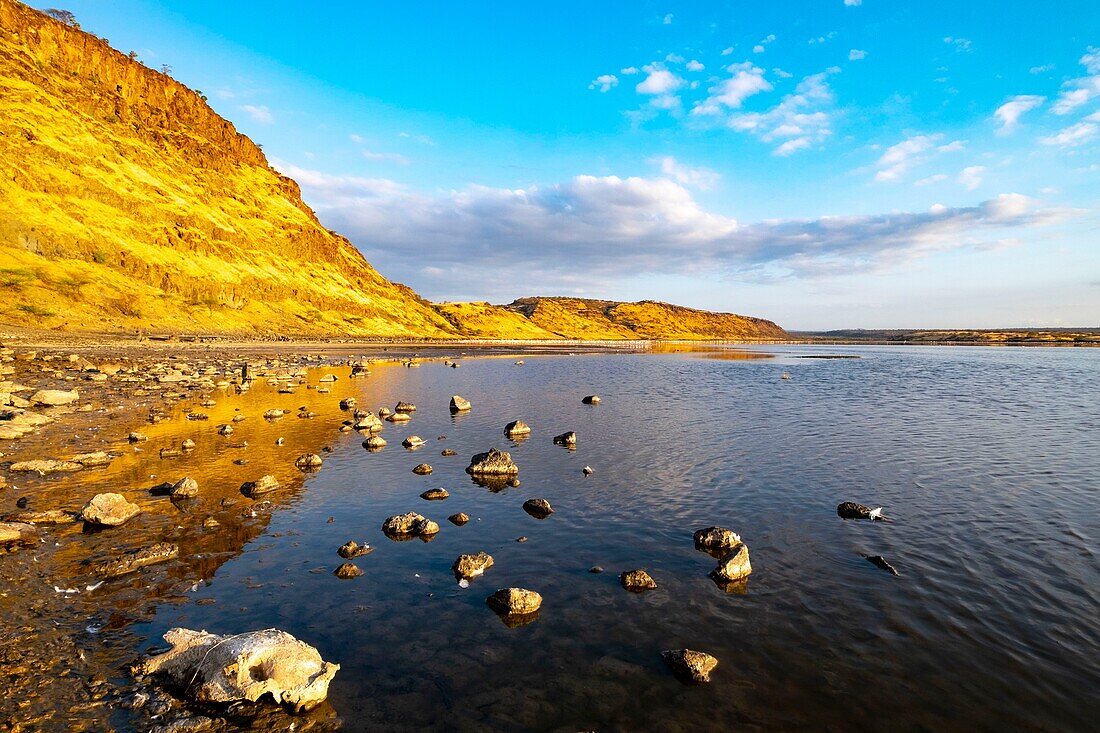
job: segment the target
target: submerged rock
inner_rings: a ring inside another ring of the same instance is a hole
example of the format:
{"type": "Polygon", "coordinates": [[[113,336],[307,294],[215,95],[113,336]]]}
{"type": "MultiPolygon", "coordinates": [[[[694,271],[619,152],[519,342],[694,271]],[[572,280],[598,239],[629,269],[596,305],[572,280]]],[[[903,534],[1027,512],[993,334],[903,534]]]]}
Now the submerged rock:
{"type": "Polygon", "coordinates": [[[441,456],[448,457],[457,455],[457,451],[448,448],[441,451],[441,456]]]}
{"type": "Polygon", "coordinates": [[[86,468],[108,466],[113,458],[106,451],[97,451],[92,452],[79,454],[72,456],[70,460],[77,463],[86,468]]]}
{"type": "Polygon", "coordinates": [[[97,575],[104,578],[113,578],[135,572],[140,568],[174,559],[179,556],[179,546],[168,543],[158,543],[151,546],[130,551],[113,558],[95,563],[92,567],[93,572],[97,575]]]}
{"type": "Polygon", "coordinates": [[[494,562],[492,556],[484,552],[480,552],[476,554],[464,554],[459,556],[454,562],[451,568],[457,580],[470,580],[481,575],[489,568],[493,566],[494,562]]]}
{"type": "Polygon", "coordinates": [[[283,631],[273,629],[223,636],[181,628],[173,628],[163,636],[173,649],[137,664],[135,672],[163,676],[190,699],[204,703],[228,703],[243,700],[255,702],[266,696],[297,711],[311,710],[326,699],[329,683],[341,666],[323,660],[317,650],[283,631]]]}
{"type": "Polygon", "coordinates": [[[244,482],[241,487],[241,492],[247,496],[254,498],[261,495],[275,491],[279,488],[279,483],[273,475],[266,475],[255,481],[244,482]]]}
{"type": "Polygon", "coordinates": [[[403,412],[395,412],[386,415],[384,419],[387,421],[395,423],[401,423],[411,421],[411,415],[403,412]]]}
{"type": "Polygon", "coordinates": [[[363,571],[352,563],[346,562],[337,567],[334,573],[335,576],[342,579],[349,579],[361,576],[363,575],[363,571]]]}
{"type": "Polygon", "coordinates": [[[464,398],[458,395],[454,395],[451,399],[450,404],[450,412],[461,412],[470,410],[472,408],[472,404],[464,398]]]}
{"type": "Polygon", "coordinates": [[[881,520],[890,521],[883,514],[883,509],[880,507],[874,509],[858,503],[852,502],[843,502],[837,506],[837,513],[841,518],[848,519],[860,519],[881,520]]]}
{"type": "Polygon", "coordinates": [[[653,578],[644,569],[638,569],[630,571],[626,571],[620,574],[620,584],[627,590],[633,592],[641,592],[652,589],[656,589],[657,585],[653,578]]]}
{"type": "Polygon", "coordinates": [[[148,441],[148,437],[144,434],[139,432],[131,432],[128,436],[128,442],[133,443],[144,442],[148,441]]]}
{"type": "Polygon", "coordinates": [[[538,612],[541,606],[542,598],[540,594],[534,591],[520,588],[505,588],[497,591],[486,599],[487,604],[499,614],[524,616],[538,612]]]}
{"type": "Polygon", "coordinates": [[[424,463],[416,465],[412,470],[413,473],[419,475],[430,475],[433,471],[433,467],[429,464],[424,463]]]}
{"type": "Polygon", "coordinates": [[[43,511],[23,511],[10,514],[4,516],[4,521],[37,525],[57,525],[74,523],[80,519],[80,513],[71,511],[55,509],[43,511]]]}
{"type": "Polygon", "coordinates": [[[420,498],[427,500],[443,500],[449,498],[449,492],[444,488],[436,488],[434,489],[430,489],[420,494],[420,498]]]}
{"type": "Polygon", "coordinates": [[[527,424],[520,420],[516,420],[507,424],[504,429],[504,434],[509,437],[523,436],[528,435],[532,432],[530,427],[527,424]]]}
{"type": "Polygon", "coordinates": [[[549,516],[554,511],[549,502],[543,498],[532,498],[523,503],[523,509],[530,515],[536,518],[541,519],[549,516]]]}
{"type": "Polygon", "coordinates": [[[718,665],[718,660],[707,653],[688,649],[662,651],[662,657],[675,674],[683,680],[698,683],[705,683],[710,681],[710,673],[718,665]]]}
{"type": "Polygon", "coordinates": [[[882,556],[864,556],[867,560],[881,569],[885,570],[896,576],[900,575],[898,571],[882,556]]]}
{"type": "Polygon", "coordinates": [[[382,530],[386,535],[405,536],[430,536],[439,532],[439,526],[434,521],[430,520],[415,512],[410,512],[402,515],[395,515],[386,519],[382,525],[382,530]]]}
{"type": "Polygon", "coordinates": [[[485,453],[475,454],[471,459],[470,465],[466,468],[466,472],[472,475],[509,476],[519,474],[519,469],[508,452],[500,451],[494,448],[485,453]]]}
{"type": "Polygon", "coordinates": [[[352,540],[344,544],[337,550],[337,554],[344,559],[351,559],[371,553],[373,549],[367,544],[360,545],[356,542],[352,540]]]}
{"type": "Polygon", "coordinates": [[[34,472],[44,475],[60,472],[70,472],[82,470],[85,466],[75,461],[70,461],[47,459],[37,459],[33,460],[21,461],[10,464],[9,470],[15,472],[34,472]]]}
{"type": "Polygon", "coordinates": [[[140,506],[126,500],[122,495],[115,493],[102,493],[93,497],[81,510],[81,518],[87,523],[105,526],[116,526],[121,525],[141,512],[140,506]]]}
{"type": "Polygon", "coordinates": [[[553,443],[555,444],[564,446],[570,448],[576,447],[577,441],[577,437],[575,431],[569,431],[553,438],[553,443]]]}

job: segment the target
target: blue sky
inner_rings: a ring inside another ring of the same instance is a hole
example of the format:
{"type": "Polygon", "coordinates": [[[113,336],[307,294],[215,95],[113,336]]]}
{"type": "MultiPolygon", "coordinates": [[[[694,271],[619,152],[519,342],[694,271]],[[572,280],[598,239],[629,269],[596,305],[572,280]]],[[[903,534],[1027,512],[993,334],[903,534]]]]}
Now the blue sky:
{"type": "Polygon", "coordinates": [[[772,318],[788,328],[1100,325],[1100,12],[1094,2],[902,2],[898,0],[694,3],[325,3],[323,13],[296,3],[97,1],[65,3],[84,27],[154,67],[169,64],[176,79],[204,92],[215,109],[263,146],[274,166],[296,178],[324,224],[348,236],[382,272],[435,300],[509,301],[519,296],[560,294],[633,300],[651,298],[772,318]]]}

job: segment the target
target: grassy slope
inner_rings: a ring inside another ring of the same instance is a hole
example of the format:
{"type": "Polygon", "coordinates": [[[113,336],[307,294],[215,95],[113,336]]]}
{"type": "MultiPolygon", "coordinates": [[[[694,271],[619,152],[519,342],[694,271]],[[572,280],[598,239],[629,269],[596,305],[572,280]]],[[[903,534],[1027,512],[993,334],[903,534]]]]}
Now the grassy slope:
{"type": "Polygon", "coordinates": [[[324,229],[300,199],[297,184],[271,169],[259,148],[211,110],[197,93],[111,49],[103,40],[64,25],[10,0],[0,0],[0,294],[5,300],[1,318],[8,323],[37,327],[121,331],[137,328],[231,333],[350,334],[365,336],[448,336],[454,328],[415,293],[380,276],[348,241],[324,229]]]}
{"type": "Polygon", "coordinates": [[[529,339],[556,339],[561,337],[540,327],[519,313],[483,302],[467,302],[465,303],[440,303],[435,306],[438,311],[459,330],[472,337],[518,340],[529,339]]]}

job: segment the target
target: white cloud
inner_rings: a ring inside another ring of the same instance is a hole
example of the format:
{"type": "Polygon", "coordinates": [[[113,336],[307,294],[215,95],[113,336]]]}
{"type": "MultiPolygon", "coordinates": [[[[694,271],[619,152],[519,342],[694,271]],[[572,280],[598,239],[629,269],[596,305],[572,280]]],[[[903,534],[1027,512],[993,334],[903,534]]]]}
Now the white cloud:
{"type": "Polygon", "coordinates": [[[844,0],[844,5],[848,7],[856,7],[862,5],[862,0],[844,0]]]}
{"type": "Polygon", "coordinates": [[[1052,107],[1052,111],[1058,115],[1067,115],[1079,107],[1083,106],[1094,96],[1095,92],[1091,89],[1083,87],[1081,88],[1063,90],[1060,94],[1058,99],[1052,107]]]}
{"type": "Polygon", "coordinates": [[[764,52],[765,50],[764,46],[758,44],[753,47],[753,53],[755,54],[759,54],[764,52]]]}
{"type": "Polygon", "coordinates": [[[684,82],[680,77],[656,64],[650,64],[642,68],[647,74],[646,78],[636,86],[636,91],[641,94],[654,95],[666,95],[680,88],[684,82]]]}
{"type": "Polygon", "coordinates": [[[675,16],[671,13],[664,15],[663,22],[664,25],[668,25],[672,24],[674,17],[675,16]]]}
{"type": "Polygon", "coordinates": [[[943,39],[946,44],[952,45],[957,52],[970,52],[972,48],[972,44],[970,40],[971,39],[948,36],[943,39]]]}
{"type": "Polygon", "coordinates": [[[362,152],[363,157],[369,160],[377,161],[390,162],[396,163],[402,165],[407,165],[409,161],[407,157],[398,153],[378,152],[365,149],[362,152]]]}
{"type": "Polygon", "coordinates": [[[684,165],[671,156],[664,156],[648,160],[652,164],[659,165],[662,173],[666,176],[685,186],[702,190],[709,190],[715,186],[721,177],[716,171],[703,167],[692,167],[684,165]]]}
{"type": "Polygon", "coordinates": [[[403,131],[398,133],[399,137],[411,139],[424,145],[435,146],[436,142],[430,137],[428,135],[413,133],[403,131]]]}
{"type": "Polygon", "coordinates": [[[855,49],[851,49],[848,55],[848,59],[853,61],[856,60],[861,60],[866,58],[867,54],[866,50],[855,49]]]}
{"type": "Polygon", "coordinates": [[[1080,121],[1061,130],[1057,134],[1042,138],[1040,142],[1046,145],[1065,147],[1076,147],[1096,139],[1100,131],[1100,112],[1092,114],[1080,121]]]}
{"type": "Polygon", "coordinates": [[[693,59],[688,63],[686,67],[688,71],[694,72],[698,72],[702,71],[706,68],[702,63],[697,60],[693,59]]]}
{"type": "Polygon", "coordinates": [[[349,140],[357,144],[362,144],[366,141],[363,137],[354,133],[349,135],[349,140]]]}
{"type": "Polygon", "coordinates": [[[685,61],[684,57],[678,54],[672,53],[666,54],[665,61],[674,64],[681,64],[685,61]]]}
{"type": "Polygon", "coordinates": [[[794,75],[780,68],[773,68],[772,72],[776,77],[781,78],[792,78],[794,75]]]}
{"type": "Polygon", "coordinates": [[[1052,64],[1047,64],[1038,66],[1034,66],[1029,69],[1029,73],[1035,75],[1046,73],[1051,71],[1055,69],[1055,64],[1051,63],[1052,64]]]}
{"type": "Polygon", "coordinates": [[[827,34],[815,37],[811,37],[807,42],[809,46],[810,45],[822,44],[832,39],[836,36],[836,31],[831,31],[827,33],[827,34]]]}
{"type": "Polygon", "coordinates": [[[723,56],[727,56],[731,55],[734,51],[734,47],[730,46],[722,50],[720,53],[723,56]]]}
{"type": "Polygon", "coordinates": [[[620,73],[624,75],[634,75],[639,73],[639,68],[632,66],[620,69],[620,73]]]}
{"type": "Polygon", "coordinates": [[[1100,97],[1100,48],[1090,46],[1085,54],[1079,59],[1080,63],[1090,75],[1085,77],[1073,79],[1065,82],[1059,97],[1052,106],[1052,111],[1058,115],[1067,115],[1095,98],[1100,97]]]}
{"type": "Polygon", "coordinates": [[[983,175],[986,169],[982,166],[970,166],[963,169],[958,176],[958,183],[963,186],[968,190],[975,190],[983,184],[983,175]]]}
{"type": "Polygon", "coordinates": [[[914,186],[925,186],[930,185],[947,180],[948,176],[945,174],[939,173],[941,174],[935,174],[919,180],[914,183],[914,186]]]}
{"type": "Polygon", "coordinates": [[[262,124],[271,124],[275,121],[271,112],[267,106],[259,105],[242,105],[241,109],[249,115],[253,121],[262,124]]]}
{"type": "Polygon", "coordinates": [[[786,95],[773,107],[763,112],[731,113],[725,122],[731,129],[752,134],[765,142],[777,144],[772,153],[781,157],[806,149],[823,141],[832,133],[830,113],[834,97],[827,81],[828,71],[803,78],[796,87],[794,93],[786,95]]]}
{"type": "Polygon", "coordinates": [[[1027,112],[1041,106],[1046,97],[1034,95],[1018,95],[996,109],[994,115],[1000,125],[998,132],[1002,134],[1010,133],[1018,126],[1020,117],[1027,112]]]}
{"type": "Polygon", "coordinates": [[[709,88],[709,96],[696,104],[692,110],[692,115],[717,115],[728,109],[739,109],[745,99],[758,93],[771,91],[773,87],[764,77],[764,70],[748,62],[744,62],[726,67],[726,71],[733,75],[729,78],[721,81],[709,88]]]}
{"type": "Polygon", "coordinates": [[[913,167],[928,160],[928,152],[934,149],[938,140],[943,139],[941,134],[933,135],[919,135],[908,138],[887,148],[876,162],[877,171],[873,180],[878,182],[897,181],[913,167]]]}
{"type": "Polygon", "coordinates": [[[1094,47],[1090,46],[1084,55],[1079,59],[1079,63],[1085,67],[1087,72],[1091,74],[1100,74],[1100,47],[1094,47]]]}
{"type": "Polygon", "coordinates": [[[594,90],[598,89],[600,93],[605,93],[609,91],[614,87],[618,85],[618,79],[616,76],[609,74],[605,74],[599,76],[590,83],[588,87],[590,90],[594,90]]]}
{"type": "Polygon", "coordinates": [[[819,276],[885,268],[938,252],[985,247],[1012,232],[1056,221],[1067,212],[1039,208],[1035,201],[1017,194],[1005,194],[968,208],[938,207],[926,212],[761,221],[749,224],[704,209],[685,186],[669,178],[634,178],[579,176],[555,185],[508,189],[474,186],[427,196],[390,181],[328,175],[275,161],[277,168],[300,182],[306,198],[326,224],[348,235],[383,272],[419,273],[426,263],[448,273],[452,282],[475,279],[491,269],[505,282],[535,278],[546,287],[575,286],[580,276],[589,287],[646,273],[730,275],[746,278],[776,276],[819,276]]]}

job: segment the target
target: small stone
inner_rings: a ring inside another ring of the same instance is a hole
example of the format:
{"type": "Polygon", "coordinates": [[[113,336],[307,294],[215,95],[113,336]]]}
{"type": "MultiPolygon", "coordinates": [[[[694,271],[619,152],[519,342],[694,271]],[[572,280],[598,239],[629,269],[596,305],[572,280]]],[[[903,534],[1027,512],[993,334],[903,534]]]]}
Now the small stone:
{"type": "Polygon", "coordinates": [[[598,395],[590,395],[582,398],[582,403],[590,405],[598,405],[602,402],[598,395]]]}
{"type": "Polygon", "coordinates": [[[452,515],[447,518],[453,524],[457,526],[462,526],[470,521],[470,517],[466,514],[461,512],[452,515]]]}
{"type": "Polygon", "coordinates": [[[369,553],[374,549],[367,544],[360,545],[351,539],[337,550],[337,554],[344,559],[351,559],[365,555],[369,553]]]}
{"type": "Polygon", "coordinates": [[[439,525],[415,512],[410,512],[402,515],[395,515],[386,519],[382,526],[382,531],[388,535],[430,536],[439,532],[439,525]]]}
{"type": "Polygon", "coordinates": [[[620,584],[627,590],[633,592],[642,592],[648,590],[655,589],[657,585],[653,578],[644,570],[640,569],[627,571],[620,574],[620,584]]]}
{"type": "Polygon", "coordinates": [[[527,513],[533,517],[540,519],[546,518],[554,511],[549,502],[543,498],[533,498],[523,502],[523,508],[527,513]]]}
{"type": "Polygon", "coordinates": [[[413,473],[419,475],[427,475],[431,474],[433,470],[432,466],[426,463],[421,463],[414,467],[412,470],[413,473]]]}
{"type": "Polygon", "coordinates": [[[378,450],[384,447],[388,442],[380,436],[375,436],[373,435],[363,442],[363,446],[369,450],[378,450]]]}
{"type": "Polygon", "coordinates": [[[416,411],[416,405],[405,401],[401,401],[397,403],[394,409],[394,413],[407,413],[416,411]]]}
{"type": "Polygon", "coordinates": [[[195,449],[196,445],[195,441],[191,439],[184,439],[181,444],[181,448],[183,451],[187,451],[195,449]]]}
{"type": "Polygon", "coordinates": [[[179,556],[179,546],[168,543],[158,543],[147,547],[138,549],[123,553],[116,557],[93,564],[92,569],[95,574],[104,578],[113,578],[135,572],[140,568],[174,559],[179,556]]]}
{"type": "Polygon", "coordinates": [[[540,609],[542,601],[541,595],[534,591],[520,588],[508,588],[498,590],[487,598],[487,604],[499,613],[510,615],[523,615],[535,613],[540,609]]]}
{"type": "Polygon", "coordinates": [[[531,433],[531,429],[527,424],[520,420],[516,420],[507,424],[504,429],[504,434],[509,437],[513,437],[529,435],[531,433]]]}
{"type": "Polygon", "coordinates": [[[481,575],[489,568],[493,566],[494,562],[492,556],[484,552],[480,552],[475,555],[469,554],[460,555],[454,562],[452,566],[452,570],[456,578],[470,580],[481,575]]]}
{"type": "Polygon", "coordinates": [[[599,574],[604,572],[604,568],[598,565],[590,568],[589,573],[595,574],[599,574]]]}
{"type": "Polygon", "coordinates": [[[190,477],[184,477],[173,484],[170,491],[171,498],[189,498],[197,496],[199,492],[199,486],[196,480],[190,477]]]}
{"type": "Polygon", "coordinates": [[[390,422],[397,423],[403,423],[411,420],[411,415],[407,413],[398,412],[394,413],[388,414],[384,419],[390,422]]]}
{"type": "Polygon", "coordinates": [[[310,453],[298,456],[295,460],[295,465],[299,470],[306,471],[319,469],[322,465],[323,461],[319,455],[310,453]]]}
{"type": "Polygon", "coordinates": [[[407,437],[402,441],[402,445],[406,448],[415,448],[424,445],[426,441],[419,436],[413,435],[407,437]]]}
{"type": "Polygon", "coordinates": [[[559,445],[571,448],[576,447],[577,441],[577,437],[575,431],[569,431],[553,438],[553,443],[559,445]]]}
{"type": "Polygon", "coordinates": [[[223,424],[218,426],[217,431],[219,435],[226,436],[233,434],[233,429],[232,425],[228,424],[223,424]]]}
{"type": "Polygon", "coordinates": [[[284,416],[284,411],[280,409],[270,409],[265,411],[262,415],[264,419],[270,420],[274,420],[280,418],[284,416]]]}
{"type": "Polygon", "coordinates": [[[106,526],[116,526],[121,525],[141,512],[139,506],[126,500],[122,495],[115,493],[102,493],[93,497],[81,510],[81,518],[87,523],[106,526]]]}
{"type": "Polygon", "coordinates": [[[357,400],[353,397],[346,397],[340,401],[339,406],[341,410],[345,410],[352,409],[357,405],[357,400]]]}
{"type": "Polygon", "coordinates": [[[723,527],[711,526],[696,531],[693,535],[694,544],[697,549],[708,549],[725,550],[734,548],[741,543],[741,538],[733,531],[723,527]]]}
{"type": "Polygon", "coordinates": [[[20,522],[0,522],[0,544],[5,545],[21,544],[22,545],[31,545],[37,543],[38,539],[38,531],[33,525],[20,522]]]}
{"type": "Polygon", "coordinates": [[[72,456],[71,460],[85,467],[101,467],[109,465],[112,459],[108,453],[104,451],[97,451],[95,452],[85,453],[72,456]]]}
{"type": "Polygon", "coordinates": [[[437,488],[428,490],[420,494],[420,498],[427,500],[443,500],[449,498],[449,492],[444,488],[437,488]]]}
{"type": "Polygon", "coordinates": [[[266,475],[255,481],[245,482],[241,487],[241,491],[246,495],[254,498],[261,495],[275,491],[279,488],[279,483],[273,475],[266,475]]]}
{"type": "Polygon", "coordinates": [[[363,571],[355,565],[349,562],[341,564],[334,572],[334,575],[339,578],[344,579],[350,579],[363,575],[363,571]]]}
{"type": "Polygon", "coordinates": [[[871,508],[861,504],[853,502],[843,502],[837,506],[837,513],[841,518],[848,519],[869,519],[871,516],[871,508]]]}
{"type": "Polygon", "coordinates": [[[451,412],[461,412],[470,410],[472,406],[470,402],[464,398],[458,395],[454,395],[451,399],[450,404],[450,408],[451,412]]]}
{"type": "Polygon", "coordinates": [[[148,441],[148,437],[144,434],[139,432],[131,432],[128,436],[128,442],[133,443],[144,442],[148,441]]]}
{"type": "Polygon", "coordinates": [[[747,545],[739,543],[734,547],[719,561],[718,565],[711,573],[711,577],[717,581],[724,582],[738,581],[748,577],[752,571],[747,545]]]}
{"type": "Polygon", "coordinates": [[[456,450],[447,448],[449,449],[445,449],[441,452],[441,456],[449,457],[458,455],[456,450]]]}
{"type": "Polygon", "coordinates": [[[592,475],[595,471],[591,467],[586,465],[582,468],[582,472],[585,477],[592,475]]]}
{"type": "Polygon", "coordinates": [[[465,471],[472,475],[515,475],[519,473],[519,468],[513,461],[509,453],[491,448],[489,452],[476,454],[471,458],[471,462],[465,471]]]}
{"type": "Polygon", "coordinates": [[[709,654],[689,649],[662,651],[662,657],[677,676],[684,680],[699,683],[705,683],[710,681],[710,672],[718,665],[718,660],[709,654]]]}

